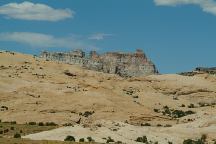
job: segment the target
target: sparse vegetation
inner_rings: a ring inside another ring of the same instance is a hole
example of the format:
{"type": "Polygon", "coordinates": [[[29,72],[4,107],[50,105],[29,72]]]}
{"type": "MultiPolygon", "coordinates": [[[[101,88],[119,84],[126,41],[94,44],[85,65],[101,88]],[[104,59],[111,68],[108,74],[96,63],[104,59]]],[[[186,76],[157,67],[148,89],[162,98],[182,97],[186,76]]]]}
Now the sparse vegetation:
{"type": "Polygon", "coordinates": [[[189,139],[183,141],[183,144],[205,144],[207,136],[206,138],[206,135],[202,135],[200,139],[195,140],[189,139]]]}
{"type": "Polygon", "coordinates": [[[162,115],[167,115],[173,118],[179,118],[189,115],[194,114],[196,113],[190,110],[186,111],[178,110],[171,109],[167,106],[164,106],[163,109],[162,113],[164,114],[162,115]]]}
{"type": "Polygon", "coordinates": [[[49,130],[56,128],[56,126],[40,126],[36,124],[37,125],[29,125],[29,123],[23,124],[17,124],[16,121],[13,121],[9,122],[0,122],[0,137],[13,137],[17,134],[24,135],[25,133],[25,135],[39,132],[49,130]]]}

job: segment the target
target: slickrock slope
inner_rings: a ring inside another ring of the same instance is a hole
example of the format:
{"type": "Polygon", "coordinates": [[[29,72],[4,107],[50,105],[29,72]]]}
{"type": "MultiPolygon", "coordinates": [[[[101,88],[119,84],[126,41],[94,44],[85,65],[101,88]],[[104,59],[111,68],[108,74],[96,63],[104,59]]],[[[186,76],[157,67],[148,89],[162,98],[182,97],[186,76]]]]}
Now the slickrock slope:
{"type": "Polygon", "coordinates": [[[16,53],[2,52],[0,54],[0,119],[3,121],[16,121],[19,123],[24,123],[32,121],[37,122],[54,122],[59,124],[72,123],[75,127],[65,127],[41,134],[30,135],[25,137],[36,139],[52,139],[63,140],[65,136],[70,134],[79,137],[87,137],[88,134],[100,142],[105,142],[102,138],[110,136],[116,141],[121,141],[127,143],[134,143],[136,138],[142,136],[147,136],[148,140],[164,143],[170,141],[174,143],[182,143],[184,139],[190,138],[193,139],[199,138],[205,133],[210,144],[214,142],[212,140],[216,139],[216,110],[215,106],[216,102],[216,76],[208,74],[200,74],[193,76],[183,76],[174,74],[166,75],[154,75],[130,78],[123,78],[117,75],[82,69],[78,66],[48,61],[28,55],[16,53]]]}

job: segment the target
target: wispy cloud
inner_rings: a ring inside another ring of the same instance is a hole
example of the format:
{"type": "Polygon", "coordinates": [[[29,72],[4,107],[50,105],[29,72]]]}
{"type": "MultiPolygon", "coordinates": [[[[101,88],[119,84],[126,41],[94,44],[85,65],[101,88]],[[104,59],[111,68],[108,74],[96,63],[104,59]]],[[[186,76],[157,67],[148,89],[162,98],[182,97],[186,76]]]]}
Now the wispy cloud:
{"type": "Polygon", "coordinates": [[[55,36],[40,33],[22,32],[14,32],[12,33],[0,33],[0,41],[4,41],[15,42],[23,44],[28,45],[33,48],[53,48],[51,47],[60,48],[70,48],[74,49],[78,48],[83,49],[96,49],[96,47],[90,44],[84,40],[77,39],[73,37],[53,37],[55,36]]]}
{"type": "Polygon", "coordinates": [[[95,34],[90,35],[88,39],[93,40],[102,40],[106,38],[107,37],[113,36],[113,34],[97,33],[95,34]]]}
{"type": "Polygon", "coordinates": [[[0,6],[0,14],[4,15],[8,18],[19,19],[24,20],[28,20],[47,21],[56,21],[63,20],[69,18],[73,18],[74,14],[75,13],[71,10],[69,9],[55,9],[47,5],[43,4],[33,4],[35,3],[24,1],[26,2],[20,3],[11,3],[4,5],[0,6]]]}
{"type": "Polygon", "coordinates": [[[210,13],[214,15],[216,15],[216,2],[213,0],[154,0],[155,4],[159,6],[171,6],[184,5],[191,4],[200,6],[204,12],[210,13]]]}

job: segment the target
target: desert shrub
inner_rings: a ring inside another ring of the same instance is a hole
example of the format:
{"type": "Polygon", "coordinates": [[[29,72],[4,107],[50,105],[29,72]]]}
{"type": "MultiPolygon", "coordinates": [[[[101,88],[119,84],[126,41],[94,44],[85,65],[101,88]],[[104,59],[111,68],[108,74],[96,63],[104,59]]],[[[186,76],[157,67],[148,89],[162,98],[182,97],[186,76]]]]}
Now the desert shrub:
{"type": "Polygon", "coordinates": [[[122,141],[119,141],[115,142],[115,144],[123,144],[123,142],[122,141]]]}
{"type": "Polygon", "coordinates": [[[207,136],[206,135],[202,135],[200,139],[195,140],[189,139],[183,141],[183,144],[205,144],[207,136]]]}
{"type": "Polygon", "coordinates": [[[12,121],[9,123],[13,124],[17,124],[17,122],[16,121],[12,121]]]}
{"type": "Polygon", "coordinates": [[[44,125],[49,126],[57,126],[57,124],[53,122],[46,122],[46,124],[44,125]]]}
{"type": "Polygon", "coordinates": [[[72,73],[68,70],[66,70],[65,69],[64,74],[68,76],[73,77],[77,76],[77,75],[72,73]]]}
{"type": "Polygon", "coordinates": [[[87,117],[95,113],[93,112],[95,111],[90,112],[92,111],[85,111],[83,115],[85,117],[87,117]]]}
{"type": "Polygon", "coordinates": [[[14,138],[21,138],[21,135],[19,133],[15,133],[17,134],[14,134],[14,138]]]}
{"type": "Polygon", "coordinates": [[[200,107],[204,107],[208,105],[209,104],[207,104],[203,102],[200,102],[198,103],[200,107]]]}
{"type": "Polygon", "coordinates": [[[0,134],[3,134],[3,130],[0,130],[0,134]]]}
{"type": "Polygon", "coordinates": [[[141,126],[151,126],[151,124],[149,123],[144,123],[146,124],[141,124],[141,126]]]}
{"type": "Polygon", "coordinates": [[[75,143],[75,138],[72,136],[68,135],[64,140],[65,141],[74,141],[75,143]]]}
{"type": "Polygon", "coordinates": [[[187,107],[190,108],[195,108],[194,104],[191,104],[187,107]]]}
{"type": "Polygon", "coordinates": [[[14,127],[10,127],[10,130],[14,130],[15,128],[14,127]]]}
{"type": "Polygon", "coordinates": [[[9,108],[6,106],[1,106],[2,109],[8,110],[9,108]]]}
{"type": "Polygon", "coordinates": [[[172,127],[172,125],[168,124],[167,124],[163,127],[172,127]]]}
{"type": "Polygon", "coordinates": [[[9,129],[6,129],[5,128],[4,133],[8,133],[9,131],[9,129]]]}
{"type": "Polygon", "coordinates": [[[201,137],[201,141],[205,142],[207,138],[207,137],[204,133],[201,137]]]}
{"type": "Polygon", "coordinates": [[[67,123],[63,124],[63,126],[73,126],[73,124],[71,123],[67,123]]]}
{"type": "Polygon", "coordinates": [[[27,124],[32,125],[36,125],[36,122],[30,122],[27,124]]]}
{"type": "Polygon", "coordinates": [[[161,124],[157,124],[157,127],[161,127],[162,125],[161,124]]]}
{"type": "Polygon", "coordinates": [[[84,138],[80,138],[79,141],[80,142],[85,142],[85,139],[84,138]]]}
{"type": "Polygon", "coordinates": [[[158,109],[154,109],[154,112],[159,113],[161,111],[158,109]]]}
{"type": "Polygon", "coordinates": [[[182,104],[181,107],[185,107],[185,104],[182,104]]]}
{"type": "Polygon", "coordinates": [[[174,144],[172,142],[168,141],[168,144],[174,144]]]}
{"type": "Polygon", "coordinates": [[[20,129],[20,133],[23,133],[22,129],[21,131],[20,129]]]}
{"type": "Polygon", "coordinates": [[[163,109],[165,111],[162,111],[163,115],[167,115],[173,118],[177,118],[184,117],[184,116],[193,114],[196,113],[190,110],[188,111],[177,110],[171,109],[170,110],[168,106],[164,106],[163,109]]]}
{"type": "Polygon", "coordinates": [[[133,98],[139,98],[139,96],[133,96],[133,98]]]}
{"type": "Polygon", "coordinates": [[[94,142],[94,139],[91,137],[87,137],[88,142],[94,142]]]}
{"type": "Polygon", "coordinates": [[[185,115],[189,115],[194,114],[196,113],[190,110],[188,111],[187,112],[186,110],[185,115]]]}
{"type": "Polygon", "coordinates": [[[147,137],[145,136],[141,137],[139,137],[135,140],[138,142],[144,143],[148,143],[147,137]]]}
{"type": "Polygon", "coordinates": [[[40,126],[44,126],[44,123],[43,122],[39,122],[38,125],[40,126]]]}
{"type": "Polygon", "coordinates": [[[179,118],[185,116],[185,112],[181,110],[174,110],[172,113],[172,117],[177,118],[179,118]]]}
{"type": "Polygon", "coordinates": [[[114,139],[113,139],[110,137],[109,136],[106,142],[106,143],[110,143],[115,142],[114,139]]]}

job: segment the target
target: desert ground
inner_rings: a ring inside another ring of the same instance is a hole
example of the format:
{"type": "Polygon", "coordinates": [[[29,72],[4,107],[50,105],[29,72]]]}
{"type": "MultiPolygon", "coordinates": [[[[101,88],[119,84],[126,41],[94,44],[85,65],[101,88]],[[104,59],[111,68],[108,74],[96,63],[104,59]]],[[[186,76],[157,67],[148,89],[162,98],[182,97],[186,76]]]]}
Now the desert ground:
{"type": "MultiPolygon", "coordinates": [[[[124,78],[117,75],[108,74],[84,69],[79,66],[60,63],[52,61],[47,61],[34,56],[17,53],[1,51],[0,54],[0,118],[2,122],[9,122],[16,121],[17,124],[25,124],[31,122],[42,123],[51,122],[59,125],[57,127],[43,131],[25,134],[21,137],[30,140],[52,140],[63,141],[67,135],[72,135],[77,139],[91,137],[97,142],[101,143],[105,143],[110,139],[116,142],[120,142],[129,144],[140,143],[136,141],[138,137],[146,136],[149,143],[168,144],[166,143],[182,144],[184,140],[189,139],[197,140],[204,136],[206,137],[205,142],[214,144],[216,140],[216,76],[204,73],[193,76],[184,76],[176,74],[153,75],[138,77],[124,78]]],[[[0,134],[1,138],[5,136],[0,134]]]]}

